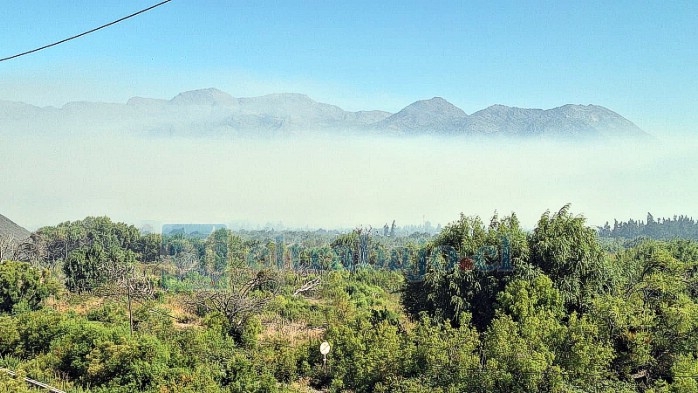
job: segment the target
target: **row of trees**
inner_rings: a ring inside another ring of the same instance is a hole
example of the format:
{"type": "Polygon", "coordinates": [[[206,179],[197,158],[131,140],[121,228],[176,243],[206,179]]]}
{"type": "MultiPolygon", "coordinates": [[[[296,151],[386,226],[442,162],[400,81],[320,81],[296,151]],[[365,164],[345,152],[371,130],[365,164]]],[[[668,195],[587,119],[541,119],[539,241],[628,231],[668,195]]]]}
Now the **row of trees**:
{"type": "Polygon", "coordinates": [[[693,218],[682,215],[671,218],[663,218],[655,219],[651,213],[648,213],[645,222],[631,219],[626,222],[615,220],[612,228],[607,221],[604,226],[599,228],[599,235],[603,237],[632,239],[640,237],[646,237],[659,240],[668,240],[676,238],[689,239],[698,240],[698,225],[693,218]]]}

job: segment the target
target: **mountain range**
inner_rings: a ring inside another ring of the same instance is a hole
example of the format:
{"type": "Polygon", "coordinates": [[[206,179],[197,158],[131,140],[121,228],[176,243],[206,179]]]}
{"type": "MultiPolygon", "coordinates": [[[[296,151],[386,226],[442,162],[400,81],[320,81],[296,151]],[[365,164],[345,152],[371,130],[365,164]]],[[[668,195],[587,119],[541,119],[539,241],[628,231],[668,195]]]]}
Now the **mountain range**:
{"type": "Polygon", "coordinates": [[[93,102],[71,102],[59,108],[35,106],[18,102],[0,101],[0,133],[13,132],[37,134],[67,132],[127,132],[148,135],[205,136],[296,135],[321,132],[330,133],[349,132],[372,135],[424,135],[511,136],[576,138],[615,137],[640,137],[648,135],[629,120],[606,108],[595,105],[566,105],[548,110],[519,108],[500,105],[494,105],[470,115],[441,97],[414,102],[395,114],[378,110],[353,112],[345,111],[337,106],[318,102],[303,94],[288,93],[246,98],[236,98],[220,90],[210,88],[181,93],[169,100],[133,97],[124,104],[93,102]]]}

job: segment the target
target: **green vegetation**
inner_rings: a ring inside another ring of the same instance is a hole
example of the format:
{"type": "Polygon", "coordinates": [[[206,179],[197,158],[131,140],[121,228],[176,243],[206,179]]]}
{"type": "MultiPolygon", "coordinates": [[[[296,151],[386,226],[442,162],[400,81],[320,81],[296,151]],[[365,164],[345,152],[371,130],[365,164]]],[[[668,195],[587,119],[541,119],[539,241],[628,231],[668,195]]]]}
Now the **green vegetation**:
{"type": "Polygon", "coordinates": [[[598,228],[600,236],[607,238],[616,238],[633,239],[641,237],[651,238],[657,240],[670,240],[676,238],[698,240],[698,224],[693,218],[682,215],[671,218],[663,218],[655,219],[651,213],[648,213],[645,222],[631,219],[626,222],[615,220],[612,227],[607,221],[604,226],[598,228]]]}
{"type": "Polygon", "coordinates": [[[486,224],[479,218],[462,216],[435,235],[395,236],[394,231],[361,229],[345,234],[322,232],[233,232],[221,229],[206,237],[143,235],[133,227],[101,217],[43,228],[36,232],[29,262],[5,261],[0,262],[0,366],[18,372],[18,378],[0,373],[0,391],[31,391],[19,378],[25,375],[71,392],[450,392],[698,392],[698,243],[688,240],[639,240],[627,243],[601,244],[596,232],[566,206],[556,213],[544,212],[533,231],[523,231],[516,216],[494,217],[486,224]],[[324,340],[332,345],[325,364],[318,348],[324,340]]]}
{"type": "Polygon", "coordinates": [[[29,263],[10,261],[0,261],[0,312],[10,312],[16,307],[24,308],[33,310],[38,308],[44,299],[53,294],[58,290],[58,284],[49,274],[48,270],[44,269],[39,270],[31,267],[29,263]]]}

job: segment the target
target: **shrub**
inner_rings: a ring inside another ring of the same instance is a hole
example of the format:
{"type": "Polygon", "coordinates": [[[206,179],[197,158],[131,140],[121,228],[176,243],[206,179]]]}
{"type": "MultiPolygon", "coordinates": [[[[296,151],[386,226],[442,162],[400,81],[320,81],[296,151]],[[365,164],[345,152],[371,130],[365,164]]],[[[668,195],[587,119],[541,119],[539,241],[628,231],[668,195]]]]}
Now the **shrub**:
{"type": "Polygon", "coordinates": [[[7,312],[12,311],[15,306],[22,303],[31,310],[38,309],[44,299],[57,292],[58,286],[56,282],[51,278],[48,270],[41,270],[34,268],[29,264],[24,262],[6,261],[0,262],[0,312],[7,312]]]}

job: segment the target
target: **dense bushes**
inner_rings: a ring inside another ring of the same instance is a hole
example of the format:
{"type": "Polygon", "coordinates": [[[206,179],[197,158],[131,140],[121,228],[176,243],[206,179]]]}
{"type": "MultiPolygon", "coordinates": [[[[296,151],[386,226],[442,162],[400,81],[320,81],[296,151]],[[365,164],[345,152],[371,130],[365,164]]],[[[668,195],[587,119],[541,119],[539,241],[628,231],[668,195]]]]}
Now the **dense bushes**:
{"type": "MultiPolygon", "coordinates": [[[[557,213],[543,215],[534,231],[527,236],[528,252],[518,252],[522,257],[506,271],[465,269],[457,264],[444,268],[444,262],[432,256],[422,281],[407,281],[402,301],[414,319],[426,314],[447,325],[476,327],[480,333],[480,383],[489,391],[573,391],[585,386],[592,386],[599,391],[692,391],[697,375],[676,370],[693,370],[698,353],[698,304],[696,300],[696,268],[698,261],[698,245],[682,240],[668,242],[642,241],[631,243],[628,249],[615,249],[614,254],[604,255],[593,231],[585,227],[583,217],[573,216],[565,207],[557,213]],[[454,317],[462,310],[473,311],[474,319],[465,321],[454,317]]],[[[487,228],[478,220],[462,218],[442,232],[431,245],[434,251],[445,245],[454,247],[459,254],[477,247],[486,247],[488,238],[501,226],[496,220],[487,228]]]]}
{"type": "MultiPolygon", "coordinates": [[[[35,378],[51,381],[58,374],[77,386],[92,387],[93,391],[125,392],[146,391],[182,391],[237,392],[276,391],[276,381],[273,370],[275,365],[262,365],[219,332],[188,330],[178,331],[171,328],[169,341],[165,341],[152,334],[141,332],[134,336],[129,336],[127,326],[121,322],[116,324],[87,320],[75,314],[64,316],[52,311],[35,311],[20,314],[13,318],[8,316],[0,317],[0,357],[17,357],[21,368],[27,370],[35,378]]],[[[276,376],[282,376],[286,367],[277,367],[276,376]]],[[[286,379],[294,378],[298,375],[293,370],[286,379]]],[[[277,364],[283,364],[284,359],[274,359],[277,364]]]]}
{"type": "Polygon", "coordinates": [[[29,263],[10,261],[0,261],[0,313],[12,311],[15,306],[27,307],[29,309],[37,309],[44,299],[57,292],[58,288],[58,283],[52,278],[47,270],[34,268],[29,263]]]}
{"type": "MultiPolygon", "coordinates": [[[[532,233],[521,230],[515,215],[501,219],[495,216],[487,225],[477,218],[463,216],[426,244],[405,247],[404,271],[387,271],[372,263],[384,245],[352,235],[340,238],[351,246],[368,242],[367,262],[330,271],[308,269],[276,271],[268,266],[284,262],[281,243],[267,244],[270,251],[254,262],[260,269],[242,267],[240,251],[250,245],[237,238],[226,248],[218,247],[225,232],[218,232],[215,239],[200,240],[208,259],[202,271],[189,270],[182,274],[161,273],[161,286],[179,289],[132,303],[133,335],[129,331],[129,316],[124,295],[96,298],[93,291],[71,296],[49,308],[41,308],[55,286],[48,275],[25,264],[4,262],[0,270],[5,307],[0,317],[0,364],[80,392],[304,392],[310,386],[321,391],[382,392],[698,392],[698,244],[687,241],[640,241],[603,248],[580,216],[573,216],[566,207],[554,214],[545,213],[532,233]],[[318,346],[326,339],[332,346],[325,368],[318,346]],[[224,263],[222,256],[227,256],[227,274],[213,281],[224,263]],[[296,290],[307,283],[315,283],[300,293],[296,290]]],[[[14,379],[1,376],[0,388],[25,388],[14,379]]],[[[119,245],[138,244],[127,230],[119,245]]],[[[142,270],[149,280],[158,279],[154,271],[142,270]]],[[[313,246],[329,252],[329,244],[313,246]]],[[[80,244],[71,250],[79,256],[80,244]]]]}

